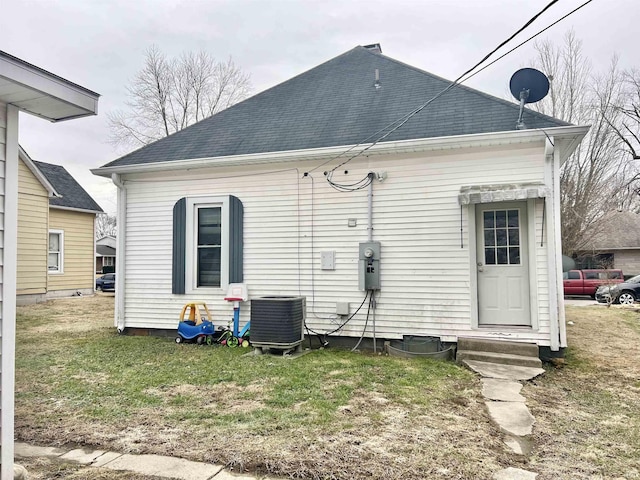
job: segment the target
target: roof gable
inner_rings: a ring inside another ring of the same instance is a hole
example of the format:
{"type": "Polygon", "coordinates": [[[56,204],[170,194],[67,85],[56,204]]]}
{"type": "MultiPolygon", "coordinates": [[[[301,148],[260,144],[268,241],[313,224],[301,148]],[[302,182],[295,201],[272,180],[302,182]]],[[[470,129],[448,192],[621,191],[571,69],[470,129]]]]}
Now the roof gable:
{"type": "Polygon", "coordinates": [[[48,199],[50,207],[57,207],[84,210],[99,213],[103,213],[102,209],[74,178],[68,173],[64,167],[34,160],[33,162],[60,196],[48,199]]]}
{"type": "MultiPolygon", "coordinates": [[[[451,82],[383,55],[376,49],[357,47],[285,82],[269,89],[183,130],[113,161],[104,167],[272,152],[350,145],[377,139],[375,133],[418,107],[447,87],[451,82]],[[379,87],[375,87],[376,69],[379,74],[379,87]]],[[[515,104],[464,86],[456,86],[412,118],[401,128],[386,137],[384,141],[395,141],[515,130],[519,106],[515,104]]],[[[569,125],[562,121],[525,109],[523,120],[528,128],[548,128],[569,125]]]]}

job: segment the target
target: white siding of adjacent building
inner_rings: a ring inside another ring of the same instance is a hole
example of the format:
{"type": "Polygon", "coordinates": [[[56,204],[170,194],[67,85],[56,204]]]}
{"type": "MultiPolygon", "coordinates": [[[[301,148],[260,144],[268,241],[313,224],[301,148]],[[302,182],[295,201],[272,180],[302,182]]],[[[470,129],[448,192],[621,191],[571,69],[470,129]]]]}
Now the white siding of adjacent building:
{"type": "MultiPolygon", "coordinates": [[[[345,194],[329,188],[321,169],[303,177],[303,173],[317,164],[302,163],[288,164],[123,176],[127,197],[125,234],[126,294],[124,301],[125,327],[176,329],[182,304],[190,300],[205,300],[212,311],[215,324],[225,324],[232,318],[232,306],[223,300],[226,293],[219,289],[196,295],[171,295],[172,208],[180,197],[202,195],[236,195],[244,204],[244,278],[252,298],[268,295],[303,295],[307,297],[307,322],[312,329],[331,330],[341,321],[335,315],[336,302],[348,302],[353,313],[365,296],[358,288],[358,243],[367,240],[367,189],[345,194]],[[321,251],[335,251],[335,270],[321,270],[320,259],[321,251]],[[348,219],[357,219],[357,227],[348,227],[348,219]]],[[[543,143],[537,145],[463,149],[354,159],[335,173],[334,181],[348,183],[361,179],[370,171],[387,172],[387,180],[374,183],[373,212],[373,239],[381,242],[381,291],[377,294],[376,327],[378,337],[398,338],[405,334],[438,336],[452,342],[459,336],[481,335],[480,330],[472,328],[470,253],[467,206],[461,209],[457,197],[462,185],[544,181],[545,162],[543,143]]],[[[538,329],[493,332],[494,338],[509,338],[549,345],[549,313],[547,240],[541,244],[543,200],[534,200],[535,243],[529,247],[534,253],[537,279],[538,329]]],[[[343,335],[360,336],[366,318],[366,305],[342,331],[343,335]]],[[[249,303],[241,305],[241,324],[249,319],[249,303]]]]}

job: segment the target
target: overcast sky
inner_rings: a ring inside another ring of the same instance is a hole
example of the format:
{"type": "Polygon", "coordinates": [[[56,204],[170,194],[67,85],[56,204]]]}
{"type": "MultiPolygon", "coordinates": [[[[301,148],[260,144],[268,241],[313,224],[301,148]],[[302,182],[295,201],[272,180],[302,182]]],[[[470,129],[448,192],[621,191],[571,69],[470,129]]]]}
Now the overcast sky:
{"type": "MultiPolygon", "coordinates": [[[[188,0],[0,0],[0,49],[101,94],[98,116],[54,124],[23,114],[20,121],[20,143],[33,159],[65,166],[107,212],[116,213],[115,189],[109,181],[92,175],[89,171],[119,157],[124,152],[116,150],[106,142],[108,134],[105,112],[124,107],[127,83],[142,66],[145,49],[154,44],[169,55],[204,49],[222,61],[231,56],[236,64],[251,75],[254,94],[273,86],[359,45],[380,43],[384,54],[449,79],[454,79],[473,65],[547,4],[550,0],[342,0],[306,1],[188,0]]],[[[640,66],[636,28],[640,14],[640,2],[636,0],[595,0],[541,36],[559,42],[568,29],[573,28],[595,69],[605,69],[614,54],[619,55],[621,67],[640,66]]],[[[533,41],[470,80],[467,85],[507,99],[509,78],[514,71],[529,64],[534,55],[533,41]]],[[[585,0],[561,0],[510,45],[515,45],[581,4],[585,0]]]]}

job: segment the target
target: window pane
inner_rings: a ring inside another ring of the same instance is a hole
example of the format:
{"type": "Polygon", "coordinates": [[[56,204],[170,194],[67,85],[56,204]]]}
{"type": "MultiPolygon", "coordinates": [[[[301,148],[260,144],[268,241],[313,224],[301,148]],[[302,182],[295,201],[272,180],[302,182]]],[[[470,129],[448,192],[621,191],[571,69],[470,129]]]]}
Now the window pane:
{"type": "Polygon", "coordinates": [[[509,264],[514,265],[519,265],[520,263],[520,249],[517,247],[513,247],[509,248],[509,264]]]}
{"type": "Polygon", "coordinates": [[[484,236],[485,246],[494,246],[495,244],[495,239],[494,230],[485,230],[484,232],[484,236]]]}
{"type": "Polygon", "coordinates": [[[488,265],[492,265],[496,264],[495,253],[495,249],[493,248],[485,248],[485,264],[488,265]]]}
{"type": "Polygon", "coordinates": [[[580,279],[580,275],[579,272],[575,271],[570,271],[568,275],[568,279],[580,279]]]}
{"type": "Polygon", "coordinates": [[[494,226],[494,214],[493,210],[488,212],[484,212],[484,228],[493,228],[494,226]]]}
{"type": "Polygon", "coordinates": [[[210,286],[219,287],[221,284],[220,280],[221,274],[221,247],[202,247],[198,249],[198,287],[203,286],[210,286]]]}
{"type": "Polygon", "coordinates": [[[507,244],[507,230],[505,229],[497,229],[496,232],[496,244],[499,246],[506,246],[507,244]]]}
{"type": "Polygon", "coordinates": [[[59,252],[60,250],[59,246],[60,248],[59,242],[60,238],[59,234],[51,233],[49,233],[49,251],[55,252],[59,252]]]}
{"type": "Polygon", "coordinates": [[[497,211],[495,212],[496,218],[496,227],[501,228],[507,227],[506,226],[506,211],[497,211]]]}
{"type": "Polygon", "coordinates": [[[519,223],[518,218],[519,213],[518,210],[509,210],[508,213],[508,226],[511,227],[519,227],[519,223]]]}
{"type": "Polygon", "coordinates": [[[58,254],[56,253],[49,253],[48,256],[48,269],[51,270],[58,270],[58,254]]]}
{"type": "Polygon", "coordinates": [[[198,209],[198,245],[213,245],[217,246],[221,245],[221,208],[217,207],[218,208],[202,208],[198,209]]]}
{"type": "Polygon", "coordinates": [[[507,248],[497,248],[497,264],[504,265],[508,264],[507,252],[507,248]]]}
{"type": "Polygon", "coordinates": [[[508,235],[509,237],[509,245],[514,246],[518,246],[519,244],[519,230],[517,229],[509,229],[508,235]]]}

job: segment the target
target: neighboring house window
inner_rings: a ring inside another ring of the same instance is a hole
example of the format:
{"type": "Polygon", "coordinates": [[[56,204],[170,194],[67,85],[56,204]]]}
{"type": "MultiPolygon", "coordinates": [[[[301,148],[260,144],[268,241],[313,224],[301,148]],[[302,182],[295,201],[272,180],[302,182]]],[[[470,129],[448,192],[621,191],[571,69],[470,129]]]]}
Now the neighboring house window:
{"type": "Polygon", "coordinates": [[[243,242],[243,206],[238,198],[231,196],[211,196],[209,197],[188,197],[180,199],[174,206],[173,245],[173,271],[172,292],[178,294],[193,292],[203,289],[227,288],[228,284],[242,282],[243,278],[242,268],[243,242]]]}
{"type": "Polygon", "coordinates": [[[115,261],[114,263],[115,258],[114,257],[106,256],[108,257],[103,257],[103,266],[110,266],[108,267],[114,266],[115,261]]]}
{"type": "Polygon", "coordinates": [[[63,262],[64,254],[63,256],[64,244],[64,232],[60,230],[49,230],[48,265],[48,273],[63,273],[63,262]]]}

